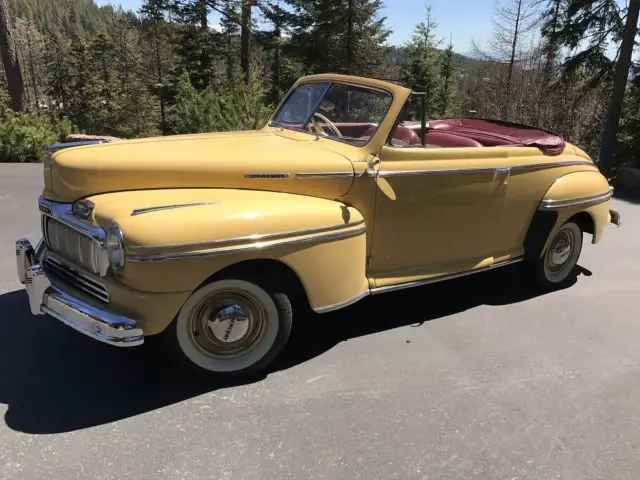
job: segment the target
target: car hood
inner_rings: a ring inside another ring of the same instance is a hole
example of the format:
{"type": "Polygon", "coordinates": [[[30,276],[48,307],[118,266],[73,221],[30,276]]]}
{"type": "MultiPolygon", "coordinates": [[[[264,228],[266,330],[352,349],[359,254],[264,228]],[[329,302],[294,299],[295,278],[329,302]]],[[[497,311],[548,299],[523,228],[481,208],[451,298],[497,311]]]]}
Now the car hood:
{"type": "Polygon", "coordinates": [[[358,149],[331,140],[321,139],[311,135],[271,128],[259,131],[198,134],[120,141],[110,143],[75,147],[57,151],[45,163],[45,188],[43,197],[55,201],[72,202],[91,195],[119,191],[170,188],[233,188],[278,191],[304,194],[326,198],[335,198],[345,194],[353,183],[354,169],[349,157],[358,155],[358,149]]]}

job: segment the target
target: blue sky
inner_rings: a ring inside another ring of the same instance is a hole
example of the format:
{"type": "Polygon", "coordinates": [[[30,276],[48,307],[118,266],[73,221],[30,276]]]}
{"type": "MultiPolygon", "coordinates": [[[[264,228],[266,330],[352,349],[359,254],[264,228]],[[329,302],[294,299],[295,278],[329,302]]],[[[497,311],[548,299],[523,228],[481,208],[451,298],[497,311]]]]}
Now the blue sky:
{"type": "MultiPolygon", "coordinates": [[[[491,21],[495,6],[495,0],[429,0],[437,24],[439,36],[448,40],[451,35],[456,51],[461,52],[467,52],[471,50],[471,42],[473,38],[481,44],[490,37],[492,28],[491,21]]],[[[424,17],[426,0],[384,0],[385,8],[382,14],[387,17],[387,24],[394,32],[388,41],[393,44],[400,44],[408,40],[415,25],[424,17]]],[[[141,0],[96,0],[99,5],[111,4],[115,5],[119,4],[128,9],[137,10],[141,4],[141,0]]]]}

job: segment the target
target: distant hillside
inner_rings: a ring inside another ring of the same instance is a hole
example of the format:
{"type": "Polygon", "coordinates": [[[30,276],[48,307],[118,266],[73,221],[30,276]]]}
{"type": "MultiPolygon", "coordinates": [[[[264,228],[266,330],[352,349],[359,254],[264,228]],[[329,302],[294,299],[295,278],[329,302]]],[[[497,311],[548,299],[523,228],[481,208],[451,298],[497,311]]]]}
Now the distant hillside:
{"type": "Polygon", "coordinates": [[[68,38],[78,37],[83,38],[92,37],[105,30],[106,25],[115,13],[115,9],[110,6],[99,7],[91,0],[9,0],[11,11],[14,17],[29,20],[42,32],[58,34],[68,38]]]}

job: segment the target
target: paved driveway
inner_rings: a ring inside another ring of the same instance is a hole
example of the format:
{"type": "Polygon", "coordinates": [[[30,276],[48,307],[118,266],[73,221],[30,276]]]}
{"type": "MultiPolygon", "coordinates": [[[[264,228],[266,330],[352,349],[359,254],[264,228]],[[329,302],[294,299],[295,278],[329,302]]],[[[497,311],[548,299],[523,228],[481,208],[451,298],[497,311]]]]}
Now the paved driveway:
{"type": "Polygon", "coordinates": [[[92,341],[49,318],[30,316],[23,288],[15,279],[14,239],[20,235],[39,236],[36,199],[41,189],[41,167],[37,165],[0,165],[0,415],[0,478],[5,479],[317,479],[589,479],[638,479],[640,463],[640,205],[618,200],[613,203],[623,213],[623,229],[609,228],[600,246],[586,244],[578,283],[565,290],[538,296],[523,287],[515,267],[428,287],[369,299],[340,313],[309,320],[309,329],[299,334],[274,373],[246,385],[233,385],[196,381],[173,370],[153,346],[121,351],[92,341]]]}

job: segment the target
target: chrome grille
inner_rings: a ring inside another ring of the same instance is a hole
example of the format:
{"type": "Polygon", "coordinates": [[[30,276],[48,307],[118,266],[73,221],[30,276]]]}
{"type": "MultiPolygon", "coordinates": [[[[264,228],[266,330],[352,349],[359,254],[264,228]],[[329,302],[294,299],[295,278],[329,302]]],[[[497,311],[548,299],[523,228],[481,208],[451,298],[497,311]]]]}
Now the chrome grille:
{"type": "Polygon", "coordinates": [[[57,260],[47,255],[44,261],[44,268],[46,273],[54,277],[59,278],[73,287],[84,292],[102,302],[108,303],[110,299],[109,293],[105,285],[89,276],[77,271],[57,260]]]}
{"type": "Polygon", "coordinates": [[[62,223],[54,219],[45,217],[45,236],[49,249],[74,263],[95,274],[99,274],[100,250],[95,241],[89,237],[82,234],[62,223]]]}

